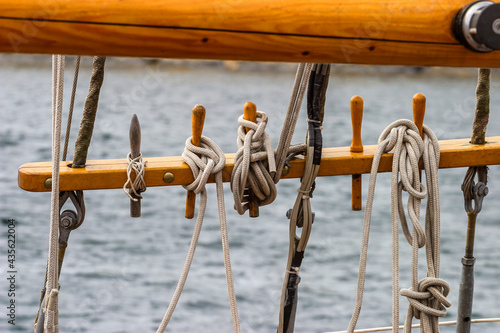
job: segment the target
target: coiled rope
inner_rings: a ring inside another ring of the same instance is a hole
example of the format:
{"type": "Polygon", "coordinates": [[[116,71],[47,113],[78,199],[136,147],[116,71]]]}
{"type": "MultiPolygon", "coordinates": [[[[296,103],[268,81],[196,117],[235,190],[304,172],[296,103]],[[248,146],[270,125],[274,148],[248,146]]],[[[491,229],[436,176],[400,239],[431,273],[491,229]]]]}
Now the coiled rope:
{"type": "Polygon", "coordinates": [[[410,332],[412,318],[421,319],[422,332],[438,332],[438,318],[446,314],[445,307],[449,307],[450,303],[446,298],[449,291],[449,286],[444,280],[439,279],[440,229],[439,194],[437,173],[439,162],[439,146],[437,138],[429,127],[423,126],[424,140],[420,137],[418,129],[412,121],[402,119],[394,122],[385,129],[379,138],[377,151],[374,156],[371,170],[367,201],[365,213],[359,269],[358,286],[355,308],[347,331],[353,333],[361,310],[366,272],[367,256],[370,226],[376,180],[381,155],[385,152],[393,151],[391,196],[392,240],[393,245],[392,258],[393,332],[399,332],[399,258],[398,217],[401,222],[402,229],[407,240],[412,246],[412,284],[411,288],[401,290],[401,295],[406,296],[410,303],[405,322],[405,332],[410,332]],[[418,281],[418,249],[426,246],[427,277],[418,281]],[[409,230],[402,200],[402,190],[409,193],[408,204],[409,217],[413,227],[413,235],[409,230]],[[428,199],[425,221],[425,232],[420,223],[420,203],[427,195],[428,199]],[[421,157],[423,158],[427,189],[420,183],[420,172],[418,164],[421,157]]]}
{"type": "Polygon", "coordinates": [[[261,119],[257,124],[246,120],[242,116],[238,120],[239,125],[237,143],[239,148],[235,157],[235,164],[231,179],[231,189],[233,193],[235,210],[241,215],[249,208],[249,204],[244,195],[245,188],[251,188],[261,207],[274,201],[277,193],[276,186],[282,175],[282,171],[289,156],[305,152],[305,145],[290,146],[309,78],[313,65],[308,63],[302,63],[298,66],[291,96],[284,121],[277,149],[273,151],[269,137],[265,132],[268,117],[263,112],[259,112],[257,117],[261,119]],[[247,133],[245,127],[250,129],[247,133]],[[267,159],[267,164],[263,161],[267,159]]]}
{"type": "Polygon", "coordinates": [[[277,192],[273,177],[276,172],[275,154],[269,136],[265,131],[268,120],[267,114],[261,112],[257,112],[257,119],[261,120],[257,123],[244,119],[242,114],[237,121],[240,125],[238,132],[237,144],[239,148],[235,156],[234,166],[231,178],[231,190],[232,190],[236,209],[241,216],[249,209],[249,203],[244,200],[244,189],[249,186],[259,201],[259,206],[263,206],[271,203],[275,200],[277,192]],[[267,162],[259,159],[256,154],[264,151],[267,162]],[[245,127],[251,130],[246,132],[245,127]]]}
{"type": "Polygon", "coordinates": [[[200,194],[200,205],[192,238],[185,263],[177,286],[169,306],[156,333],[164,332],[170,320],[180,296],[187,278],[201,230],[207,202],[207,195],[205,186],[209,176],[213,174],[215,178],[217,191],[218,205],[225,270],[234,331],[240,333],[240,327],[231,267],[225,209],[222,176],[222,170],[225,164],[225,158],[224,154],[214,141],[202,135],[200,148],[192,144],[191,137],[187,139],[185,149],[182,155],[183,159],[191,167],[195,181],[189,185],[185,186],[186,189],[200,194]]]}

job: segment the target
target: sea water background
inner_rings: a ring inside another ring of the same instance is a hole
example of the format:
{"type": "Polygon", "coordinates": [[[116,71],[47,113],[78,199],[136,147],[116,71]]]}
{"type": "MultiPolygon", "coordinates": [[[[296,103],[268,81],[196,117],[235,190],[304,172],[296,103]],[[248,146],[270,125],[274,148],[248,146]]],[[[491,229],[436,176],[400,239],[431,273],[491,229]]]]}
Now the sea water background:
{"type": "MultiPolygon", "coordinates": [[[[129,218],[129,200],[121,190],[89,191],[85,193],[87,212],[84,224],[71,234],[61,277],[60,312],[61,332],[151,332],[156,330],[177,283],[195,222],[183,219],[185,190],[180,187],[157,187],[148,189],[142,202],[142,218],[129,218]]],[[[188,63],[167,64],[154,62],[131,65],[110,59],[101,95],[96,127],[88,159],[124,158],[128,152],[128,127],[132,114],[137,113],[142,126],[142,152],[145,157],[179,155],[190,132],[191,107],[199,102],[207,108],[204,134],[214,139],[225,152],[235,152],[236,121],[246,101],[252,100],[271,117],[268,131],[276,147],[294,76],[293,66],[278,67],[243,64],[240,69],[230,70],[216,63],[201,66],[188,63]]],[[[0,186],[1,248],[3,273],[0,279],[0,332],[30,332],[44,279],[48,242],[50,193],[26,193],[17,187],[17,168],[24,163],[51,160],[51,65],[27,64],[9,58],[0,64],[0,186]],[[17,317],[15,326],[9,325],[6,317],[7,219],[16,219],[17,317]]],[[[411,98],[417,91],[427,95],[426,122],[441,139],[470,137],[475,101],[476,73],[458,69],[439,73],[398,68],[380,71],[358,66],[354,72],[338,66],[332,73],[327,97],[324,137],[324,147],[350,145],[351,134],[349,99],[357,94],[364,98],[363,143],[374,144],[380,132],[393,120],[411,117],[411,98]]],[[[300,293],[295,332],[320,332],[342,330],[347,327],[354,305],[363,213],[350,211],[350,177],[318,178],[312,205],[316,217],[301,273],[300,293]]],[[[281,180],[278,186],[278,198],[271,206],[261,207],[258,220],[239,215],[232,209],[232,196],[226,183],[226,205],[233,272],[243,332],[275,332],[277,323],[279,300],[288,246],[288,222],[284,213],[293,205],[299,181],[281,180]]],[[[209,184],[209,206],[190,275],[168,330],[172,332],[232,332],[232,326],[226,290],[214,186],[209,184]]],[[[390,175],[381,173],[378,178],[370,242],[365,299],[358,328],[391,325],[391,306],[390,175]]],[[[490,170],[490,192],[479,215],[476,236],[476,282],[473,317],[499,317],[500,231],[500,168],[494,165],[490,170]]],[[[450,298],[453,304],[444,320],[455,320],[466,223],[460,186],[465,172],[464,168],[440,171],[442,232],[441,276],[453,286],[450,298]]],[[[88,60],[81,70],[69,157],[73,156],[73,144],[88,86],[90,68],[88,60]]],[[[487,134],[500,135],[498,71],[492,77],[491,117],[487,134]]],[[[410,286],[410,247],[401,236],[401,287],[410,286]]],[[[305,114],[302,110],[293,143],[304,142],[305,114]]],[[[477,324],[474,332],[499,332],[499,324],[477,324]]],[[[74,59],[68,59],[65,96],[69,96],[74,59]]],[[[401,299],[402,319],[408,302],[401,299]]],[[[421,250],[421,277],[425,272],[423,254],[421,250]]],[[[366,174],[363,178],[365,199],[368,179],[366,174]]],[[[442,332],[453,332],[455,328],[443,328],[442,332]]]]}

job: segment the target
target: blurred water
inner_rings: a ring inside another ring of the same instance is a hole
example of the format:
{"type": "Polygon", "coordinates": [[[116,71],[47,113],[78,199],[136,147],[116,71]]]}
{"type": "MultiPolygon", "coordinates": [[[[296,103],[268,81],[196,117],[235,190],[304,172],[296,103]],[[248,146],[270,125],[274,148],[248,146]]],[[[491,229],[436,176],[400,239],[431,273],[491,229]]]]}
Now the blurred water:
{"type": "MultiPolygon", "coordinates": [[[[183,218],[185,191],[181,188],[148,188],[142,203],[142,219],[129,218],[129,200],[121,190],[86,192],[87,217],[81,228],[71,234],[61,278],[60,311],[61,332],[150,332],[157,328],[173,292],[185,258],[194,223],[183,218]]],[[[124,158],[128,152],[128,127],[132,113],[137,113],[142,126],[142,151],[144,156],[180,155],[190,130],[191,108],[196,103],[204,104],[207,110],[204,134],[214,139],[225,152],[235,152],[236,122],[245,101],[252,100],[271,117],[268,131],[276,145],[295,73],[287,71],[226,71],[219,68],[175,68],[149,64],[139,68],[108,68],[102,90],[96,127],[88,159],[124,158]]],[[[17,319],[15,328],[8,324],[3,313],[0,322],[1,332],[31,331],[44,276],[48,244],[50,194],[24,192],[17,187],[17,169],[22,163],[51,160],[51,69],[33,66],[27,68],[5,64],[0,69],[0,123],[1,187],[0,216],[2,220],[2,253],[6,253],[7,218],[17,220],[17,319]]],[[[332,75],[328,92],[324,136],[324,147],[349,145],[351,136],[349,102],[352,95],[361,95],[365,100],[363,142],[372,145],[385,126],[397,118],[411,118],[411,97],[418,91],[428,96],[426,122],[441,139],[470,137],[475,98],[476,77],[469,75],[440,77],[426,73],[412,74],[408,72],[398,75],[332,75]]],[[[350,211],[350,177],[319,178],[312,203],[316,218],[301,272],[300,296],[296,322],[296,332],[318,332],[342,330],[347,327],[354,304],[363,213],[350,211]]],[[[276,330],[279,298],[288,246],[288,221],[284,215],[294,202],[299,181],[282,180],[278,186],[279,197],[271,206],[261,207],[258,220],[240,216],[233,210],[231,193],[226,185],[226,200],[232,263],[243,332],[272,332],[276,330]]],[[[226,291],[214,186],[209,186],[209,207],[190,275],[169,327],[169,332],[231,332],[232,326],[226,291]]],[[[391,266],[389,174],[379,175],[372,226],[364,304],[358,327],[388,326],[391,320],[391,266]]],[[[499,168],[493,165],[490,169],[490,191],[479,218],[476,236],[476,286],[473,317],[500,317],[500,291],[497,284],[500,265],[499,229],[498,222],[500,193],[499,168]]],[[[466,219],[460,188],[465,169],[440,170],[442,225],[442,277],[452,285],[452,307],[444,320],[455,320],[457,294],[464,244],[466,219]]],[[[489,135],[500,135],[498,83],[493,83],[489,135]]],[[[401,238],[401,286],[410,286],[410,246],[401,238]]],[[[90,68],[82,68],[76,110],[81,110],[88,86],[90,68]]],[[[305,116],[302,112],[293,142],[304,142],[305,116]]],[[[475,332],[497,332],[500,325],[478,324],[475,332]]],[[[6,278],[1,276],[0,297],[3,310],[6,303],[6,278]]],[[[74,143],[80,117],[78,112],[71,137],[74,143]]],[[[69,94],[72,69],[67,69],[66,90],[69,94]]],[[[408,301],[401,299],[401,310],[405,311],[408,301]]],[[[369,176],[363,176],[365,193],[369,176]]],[[[492,82],[498,81],[498,73],[494,73],[492,82]]],[[[453,327],[441,331],[454,332],[453,327]]],[[[6,258],[2,265],[6,272],[6,258]]]]}

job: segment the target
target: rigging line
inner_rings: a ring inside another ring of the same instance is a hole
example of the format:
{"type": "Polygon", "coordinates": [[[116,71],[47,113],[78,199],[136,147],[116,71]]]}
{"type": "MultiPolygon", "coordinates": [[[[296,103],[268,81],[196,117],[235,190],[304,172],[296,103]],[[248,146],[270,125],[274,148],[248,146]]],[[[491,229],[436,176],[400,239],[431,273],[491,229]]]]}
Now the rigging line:
{"type": "Polygon", "coordinates": [[[47,276],[45,300],[45,309],[44,332],[51,333],[57,333],[59,329],[58,324],[58,260],[59,206],[59,188],[60,146],[62,109],[64,80],[64,74],[65,56],[53,55],[53,70],[52,101],[53,103],[52,110],[52,182],[49,248],[49,252],[47,266],[47,276]]]}
{"type": "MultiPolygon", "coordinates": [[[[392,326],[388,326],[386,327],[381,327],[362,329],[358,329],[353,332],[354,333],[366,333],[379,332],[390,331],[394,328],[392,326]]],[[[500,318],[482,318],[480,319],[471,319],[470,322],[473,323],[487,323],[500,322],[500,318]]],[[[456,325],[458,321],[448,321],[444,322],[439,322],[439,326],[447,326],[456,325]]],[[[348,333],[348,331],[336,331],[334,332],[323,332],[326,333],[348,333]]],[[[410,327],[415,328],[421,328],[420,324],[414,324],[410,327]]],[[[400,325],[398,330],[400,330],[404,329],[404,325],[400,325]]]]}
{"type": "Polygon", "coordinates": [[[65,136],[65,140],[63,152],[62,161],[66,160],[69,141],[71,126],[73,114],[76,91],[79,73],[80,63],[81,56],[77,56],[76,61],[74,73],[73,87],[72,90],[69,111],[67,125],[65,136]]]}
{"type": "Polygon", "coordinates": [[[39,18],[28,18],[18,17],[0,16],[0,20],[40,21],[41,22],[79,24],[111,26],[126,27],[147,28],[177,30],[199,31],[214,32],[220,32],[242,34],[251,34],[294,37],[315,38],[322,39],[345,40],[352,40],[356,41],[361,39],[365,41],[374,41],[394,43],[426,44],[429,45],[439,45],[462,46],[459,42],[444,42],[422,41],[416,41],[392,39],[365,37],[353,37],[341,36],[321,35],[277,32],[236,30],[234,29],[212,28],[191,27],[185,26],[177,26],[141,24],[128,23],[110,22],[101,22],[83,21],[39,18]]]}

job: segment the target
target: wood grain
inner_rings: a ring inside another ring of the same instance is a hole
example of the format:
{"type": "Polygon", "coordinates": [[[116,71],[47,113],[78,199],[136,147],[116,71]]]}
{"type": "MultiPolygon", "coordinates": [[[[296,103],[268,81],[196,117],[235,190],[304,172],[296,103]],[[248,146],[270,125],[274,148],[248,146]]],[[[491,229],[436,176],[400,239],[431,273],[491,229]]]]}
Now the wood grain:
{"type": "MultiPolygon", "coordinates": [[[[126,173],[127,165],[126,159],[116,159],[114,160],[95,160],[87,161],[86,167],[81,169],[73,169],[67,166],[71,161],[61,161],[60,180],[60,191],[75,190],[116,189],[121,188],[127,179],[126,173]]],[[[439,168],[451,168],[500,164],[500,136],[488,137],[486,145],[473,145],[469,143],[470,139],[444,140],[440,142],[441,155],[439,168]]],[[[360,153],[351,153],[349,147],[324,148],[322,154],[322,160],[318,176],[330,176],[360,174],[369,173],[377,145],[364,146],[364,151],[360,153]]],[[[185,185],[190,183],[194,180],[190,169],[179,156],[171,157],[147,157],[145,180],[149,187],[158,186],[185,185]],[[163,181],[163,175],[167,172],[172,172],[175,176],[174,180],[168,184],[163,181]]],[[[45,188],[44,181],[51,176],[51,162],[26,163],[20,167],[18,173],[18,181],[19,187],[27,191],[46,192],[51,190],[45,188]]],[[[284,178],[298,178],[302,176],[304,169],[304,160],[292,160],[290,171],[284,178]]],[[[234,164],[234,154],[226,154],[226,164],[222,171],[224,182],[229,182],[234,164]]],[[[393,154],[382,154],[379,172],[391,172],[393,154]]],[[[214,182],[213,177],[209,177],[209,182],[214,182]]]]}
{"type": "Polygon", "coordinates": [[[0,52],[125,56],[138,57],[212,59],[295,62],[314,62],[427,66],[500,67],[500,52],[476,53],[459,44],[452,34],[451,25],[455,14],[471,0],[340,0],[336,1],[314,0],[305,2],[301,0],[231,0],[191,0],[187,1],[157,0],[144,1],[96,0],[76,1],[62,0],[43,3],[37,0],[0,0],[0,52]]]}

